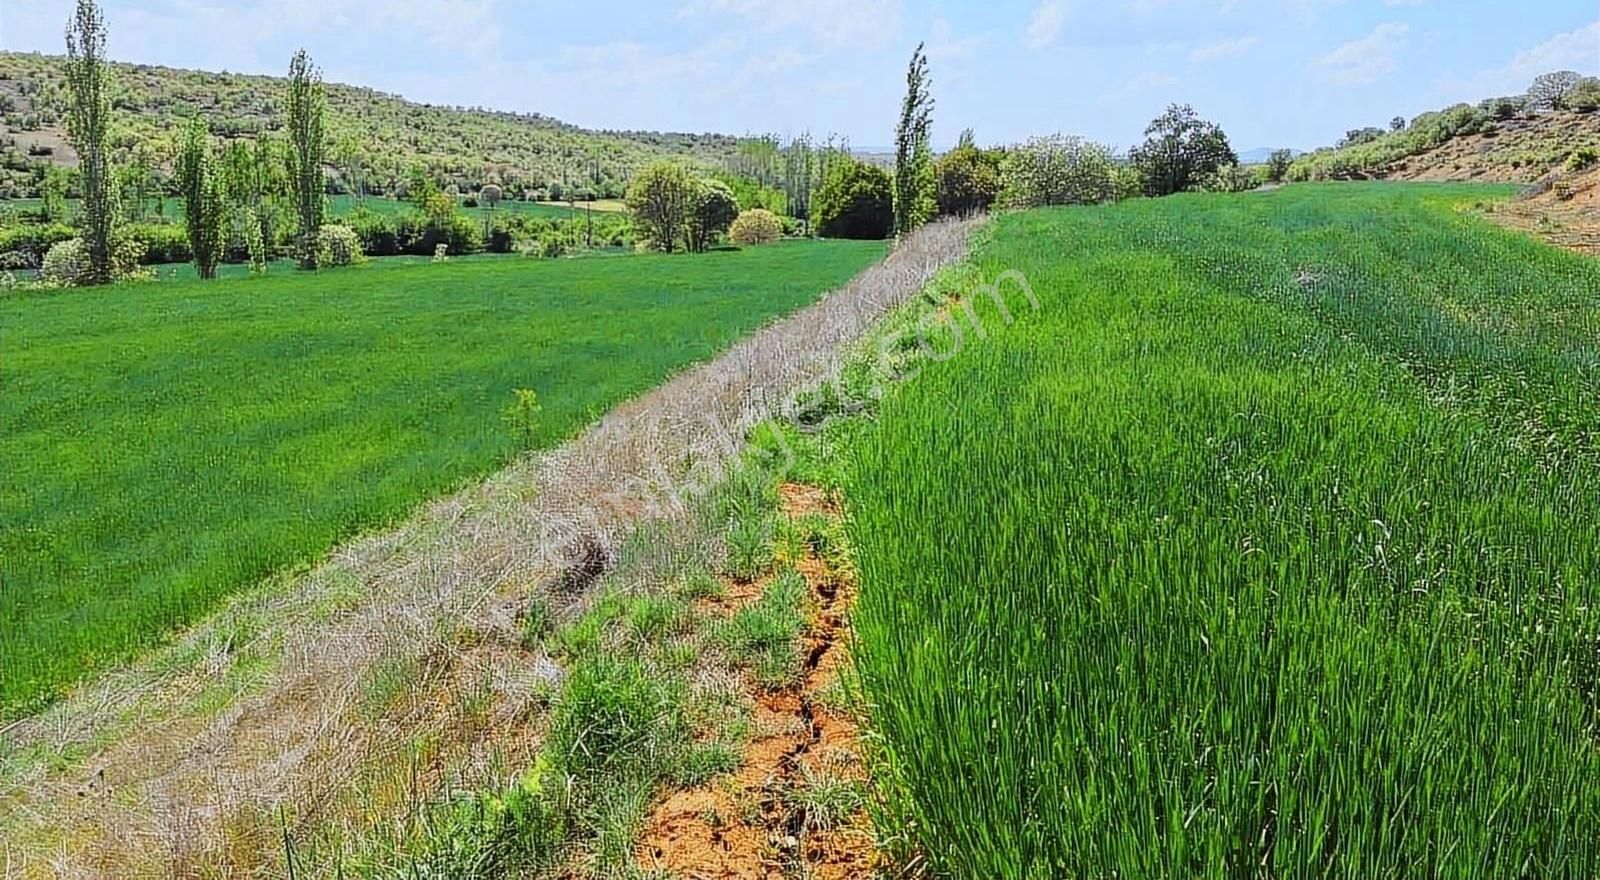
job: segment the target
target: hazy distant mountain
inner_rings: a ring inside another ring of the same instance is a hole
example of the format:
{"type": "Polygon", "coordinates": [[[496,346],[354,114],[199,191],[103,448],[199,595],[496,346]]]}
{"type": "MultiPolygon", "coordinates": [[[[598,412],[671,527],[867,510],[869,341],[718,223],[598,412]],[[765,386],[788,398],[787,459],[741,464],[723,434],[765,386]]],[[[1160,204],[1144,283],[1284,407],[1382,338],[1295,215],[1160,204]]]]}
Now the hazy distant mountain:
{"type": "MultiPolygon", "coordinates": [[[[1280,148],[1263,147],[1239,152],[1239,159],[1242,164],[1257,164],[1266,162],[1274,151],[1280,148]]],[[[1302,155],[1302,151],[1290,149],[1290,153],[1297,157],[1302,155]]]]}

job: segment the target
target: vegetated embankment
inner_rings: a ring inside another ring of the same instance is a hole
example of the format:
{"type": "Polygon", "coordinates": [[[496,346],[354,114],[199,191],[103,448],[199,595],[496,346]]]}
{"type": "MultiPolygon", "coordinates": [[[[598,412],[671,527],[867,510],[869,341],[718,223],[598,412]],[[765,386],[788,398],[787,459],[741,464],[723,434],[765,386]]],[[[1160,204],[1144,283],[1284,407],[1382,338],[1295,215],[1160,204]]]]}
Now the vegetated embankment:
{"type": "Polygon", "coordinates": [[[955,877],[1593,877],[1600,866],[1600,321],[1600,264],[1489,226],[1453,206],[1491,194],[1468,187],[1338,184],[1239,196],[1196,196],[1006,216],[975,260],[986,276],[1020,270],[1043,306],[967,345],[888,397],[850,456],[846,506],[861,579],[855,651],[876,736],[887,750],[896,827],[911,828],[934,867],[955,877]]]}
{"type": "Polygon", "coordinates": [[[638,522],[682,507],[671,487],[699,484],[734,452],[744,429],[766,417],[792,387],[817,381],[836,369],[838,352],[889,309],[916,293],[937,269],[963,256],[970,224],[941,224],[920,232],[841,289],[615,410],[574,441],[425,508],[395,529],[350,543],[307,573],[288,576],[230,604],[165,650],[100,680],[6,731],[0,749],[0,831],[9,843],[13,868],[28,876],[59,870],[127,875],[213,870],[253,872],[283,864],[284,840],[309,827],[369,822],[369,814],[418,802],[451,778],[448,767],[529,755],[542,734],[540,697],[557,671],[522,649],[517,613],[534,593],[560,604],[588,579],[555,577],[560,571],[588,571],[638,522]]]}

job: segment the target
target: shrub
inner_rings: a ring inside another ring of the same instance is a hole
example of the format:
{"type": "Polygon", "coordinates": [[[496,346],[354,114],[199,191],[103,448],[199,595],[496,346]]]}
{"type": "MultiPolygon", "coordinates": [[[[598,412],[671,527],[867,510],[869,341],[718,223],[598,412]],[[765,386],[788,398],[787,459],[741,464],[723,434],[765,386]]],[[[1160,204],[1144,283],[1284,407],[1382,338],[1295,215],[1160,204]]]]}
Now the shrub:
{"type": "Polygon", "coordinates": [[[1600,150],[1593,146],[1586,146],[1574,150],[1567,159],[1566,166],[1569,171],[1580,171],[1600,161],[1600,150]]]}
{"type": "Polygon", "coordinates": [[[1282,183],[1287,177],[1294,158],[1293,151],[1286,149],[1278,149],[1271,153],[1266,164],[1266,179],[1273,183],[1282,183]]]}
{"type": "Polygon", "coordinates": [[[131,224],[125,230],[127,235],[141,245],[144,250],[143,261],[148,264],[173,264],[189,262],[192,258],[190,242],[183,226],[166,224],[131,224]]]}
{"type": "Polygon", "coordinates": [[[783,234],[782,224],[778,216],[767,210],[758,208],[742,212],[731,225],[729,233],[730,239],[736,244],[743,246],[753,246],[777,241],[783,234]]]}
{"type": "Polygon", "coordinates": [[[1589,113],[1600,111],[1600,78],[1590,77],[1583,80],[1564,98],[1563,103],[1566,109],[1581,113],[1589,113]]]}
{"type": "Polygon", "coordinates": [[[45,255],[41,264],[39,276],[41,280],[49,284],[66,287],[77,286],[87,282],[89,277],[89,265],[87,252],[82,239],[74,238],[53,245],[45,255]]]}
{"type": "Polygon", "coordinates": [[[701,179],[696,182],[694,207],[690,217],[687,245],[691,251],[704,252],[714,241],[717,236],[727,231],[739,213],[739,204],[732,190],[722,181],[714,179],[701,179]]]}
{"type": "Polygon", "coordinates": [[[1485,100],[1479,104],[1479,110],[1496,120],[1504,121],[1512,119],[1519,115],[1526,107],[1526,99],[1522,97],[1502,97],[1485,100]]]}
{"type": "Polygon", "coordinates": [[[1190,189],[1225,165],[1237,165],[1238,158],[1225,134],[1216,124],[1200,119],[1191,106],[1174,104],[1146,128],[1147,142],[1130,152],[1130,159],[1144,174],[1147,195],[1162,196],[1190,189]]]}
{"type": "Polygon", "coordinates": [[[885,239],[892,232],[894,220],[891,176],[883,169],[844,155],[832,163],[813,203],[819,234],[824,237],[854,239],[885,239]]]}
{"type": "Polygon", "coordinates": [[[999,199],[1001,191],[1000,156],[997,152],[978,149],[971,139],[971,132],[966,132],[958,146],[939,160],[935,167],[937,205],[939,214],[949,216],[960,216],[986,211],[999,199]]]}
{"type": "Polygon", "coordinates": [[[52,246],[76,238],[76,232],[72,227],[63,223],[48,223],[46,224],[27,224],[0,229],[0,253],[13,252],[21,252],[29,254],[32,259],[31,267],[38,266],[52,246]]]}
{"type": "Polygon", "coordinates": [[[393,217],[379,214],[363,207],[344,218],[346,226],[354,230],[360,240],[363,253],[369,256],[395,256],[403,252],[397,222],[393,217]]]}
{"type": "Polygon", "coordinates": [[[354,230],[347,226],[338,224],[327,224],[319,228],[317,235],[317,259],[319,267],[334,267],[354,265],[367,259],[362,250],[361,240],[354,230]]]}
{"type": "Polygon", "coordinates": [[[1011,207],[1028,208],[1042,206],[1109,202],[1117,196],[1114,162],[1109,148],[1074,136],[1055,135],[1031,140],[1010,150],[1001,171],[1004,203],[1011,207]]]}
{"type": "MultiPolygon", "coordinates": [[[[39,275],[41,280],[50,285],[65,287],[83,286],[97,283],[86,244],[82,238],[73,238],[53,245],[41,261],[39,275]]],[[[111,282],[130,280],[142,277],[140,263],[144,253],[142,243],[118,229],[118,234],[112,239],[110,253],[111,282]]]]}
{"type": "Polygon", "coordinates": [[[1237,193],[1253,190],[1259,185],[1259,181],[1253,172],[1246,168],[1236,165],[1228,165],[1207,176],[1201,183],[1201,188],[1206,192],[1237,193]]]}
{"type": "Polygon", "coordinates": [[[31,252],[24,251],[5,251],[0,253],[0,271],[30,270],[38,267],[38,261],[31,252]]]}

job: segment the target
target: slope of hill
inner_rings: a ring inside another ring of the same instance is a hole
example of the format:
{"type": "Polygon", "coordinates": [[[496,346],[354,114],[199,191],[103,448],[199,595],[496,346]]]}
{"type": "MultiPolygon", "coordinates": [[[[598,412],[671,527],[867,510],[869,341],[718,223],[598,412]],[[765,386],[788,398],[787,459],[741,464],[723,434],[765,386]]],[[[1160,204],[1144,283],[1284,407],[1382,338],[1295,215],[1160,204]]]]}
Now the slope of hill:
{"type": "MultiPolygon", "coordinates": [[[[395,188],[416,164],[424,165],[440,180],[467,190],[494,181],[512,190],[583,187],[603,196],[617,196],[630,175],[654,159],[673,155],[713,164],[734,151],[737,139],[723,135],[586,130],[543,116],[421,104],[368,88],[328,83],[328,128],[333,147],[329,156],[338,178],[382,191],[395,188]]],[[[186,70],[146,65],[116,64],[114,101],[122,131],[117,144],[125,154],[140,149],[157,170],[169,166],[182,124],[196,112],[207,118],[214,134],[226,138],[249,137],[281,126],[280,102],[286,87],[283,78],[186,70]]],[[[0,199],[34,195],[45,164],[75,164],[76,158],[62,136],[65,98],[61,57],[0,51],[0,112],[6,124],[0,134],[0,199]]]]}
{"type": "Polygon", "coordinates": [[[1421,115],[1407,128],[1361,143],[1309,153],[1297,160],[1290,176],[1299,179],[1379,179],[1532,183],[1567,162],[1573,153],[1585,148],[1600,148],[1600,113],[1559,112],[1535,114],[1514,113],[1500,118],[1465,104],[1444,111],[1421,115]]]}

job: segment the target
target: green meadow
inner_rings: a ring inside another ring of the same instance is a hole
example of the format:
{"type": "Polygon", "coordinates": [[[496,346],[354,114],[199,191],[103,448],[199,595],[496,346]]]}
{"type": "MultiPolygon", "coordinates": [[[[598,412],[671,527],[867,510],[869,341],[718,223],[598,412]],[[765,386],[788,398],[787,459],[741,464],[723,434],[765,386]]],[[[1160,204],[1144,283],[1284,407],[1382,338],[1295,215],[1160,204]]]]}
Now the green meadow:
{"type": "Polygon", "coordinates": [[[1042,300],[1038,311],[1008,288],[1011,325],[992,307],[978,309],[987,331],[892,393],[851,454],[846,481],[861,578],[856,654],[899,830],[908,828],[936,871],[969,878],[1118,877],[1593,877],[1600,874],[1600,262],[1486,225],[1460,207],[1508,193],[1491,187],[1341,184],[1233,196],[1200,194],[1003,216],[974,259],[987,278],[1019,270],[1042,300]]]}
{"type": "Polygon", "coordinates": [[[208,283],[183,279],[102,289],[14,294],[0,303],[0,435],[4,435],[4,480],[0,484],[0,716],[12,717],[40,707],[86,674],[119,664],[273,571],[313,561],[344,538],[402,517],[417,504],[505,464],[519,449],[516,433],[501,417],[517,388],[534,389],[542,404],[535,445],[549,446],[571,436],[610,407],[716,352],[763,323],[808,304],[883,255],[884,243],[806,241],[695,257],[648,255],[553,261],[490,258],[421,265],[388,261],[310,275],[288,271],[208,283]]]}

